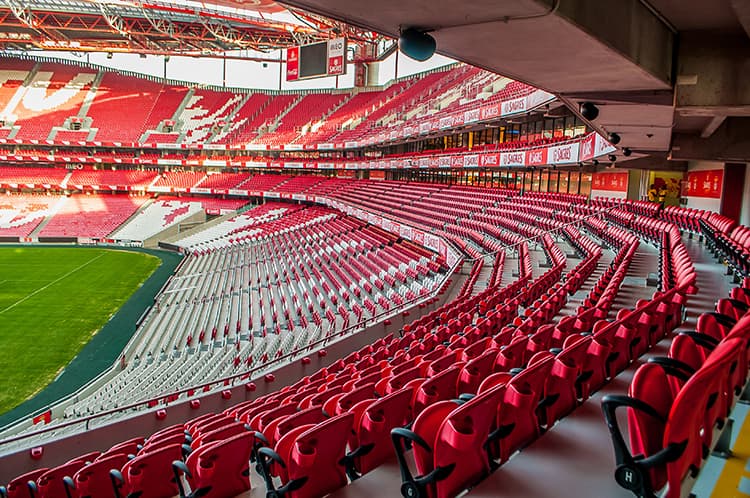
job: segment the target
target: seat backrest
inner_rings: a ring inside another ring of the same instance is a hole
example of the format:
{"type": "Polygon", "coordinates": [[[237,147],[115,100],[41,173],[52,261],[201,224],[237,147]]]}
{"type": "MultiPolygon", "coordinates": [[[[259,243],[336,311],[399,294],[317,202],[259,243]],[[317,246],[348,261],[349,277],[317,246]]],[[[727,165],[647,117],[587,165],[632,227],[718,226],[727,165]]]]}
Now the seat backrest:
{"type": "Polygon", "coordinates": [[[329,415],[338,415],[348,411],[356,404],[363,400],[375,398],[375,394],[374,387],[375,383],[371,382],[356,388],[342,395],[338,400],[333,413],[329,415]]]}
{"type": "Polygon", "coordinates": [[[418,475],[428,475],[434,468],[434,444],[439,430],[443,422],[446,418],[460,403],[455,400],[447,400],[437,402],[425,408],[414,420],[412,427],[413,432],[422,438],[430,446],[430,452],[418,445],[413,445],[412,452],[416,470],[418,475]]]}
{"type": "Polygon", "coordinates": [[[457,394],[472,393],[476,393],[482,381],[493,372],[494,367],[498,352],[496,348],[490,348],[480,355],[467,362],[463,367],[458,380],[457,389],[457,394]]]}
{"type": "Polygon", "coordinates": [[[188,457],[187,464],[192,474],[191,485],[192,492],[201,492],[200,496],[219,498],[234,496],[238,495],[250,489],[249,461],[254,442],[254,438],[251,432],[246,431],[221,441],[217,441],[197,450],[188,457]]]}
{"type": "Polygon", "coordinates": [[[731,317],[716,313],[703,313],[697,318],[696,329],[697,331],[713,337],[718,340],[720,340],[724,338],[735,324],[735,320],[731,317]]]}
{"type": "Polygon", "coordinates": [[[182,444],[174,443],[160,448],[148,453],[142,454],[127,462],[123,467],[122,472],[125,482],[123,489],[123,495],[140,493],[138,498],[161,498],[167,496],[174,496],[179,492],[173,477],[172,466],[173,461],[182,459],[182,444]]]}
{"type": "Polygon", "coordinates": [[[669,357],[682,361],[691,367],[695,370],[699,369],[704,363],[712,350],[700,344],[689,335],[687,334],[678,333],[673,339],[670,345],[669,352],[669,357]]]}
{"type": "Polygon", "coordinates": [[[461,372],[461,366],[456,365],[445,370],[426,380],[414,391],[413,406],[413,415],[418,415],[426,407],[436,402],[450,399],[456,397],[457,392],[456,389],[458,377],[461,372]]]}
{"type": "Polygon", "coordinates": [[[222,427],[199,435],[191,444],[192,448],[196,448],[209,443],[222,440],[246,431],[247,429],[245,424],[241,422],[234,422],[222,427]]]}
{"type": "Polygon", "coordinates": [[[290,403],[280,405],[258,414],[249,422],[251,428],[260,432],[263,432],[266,424],[277,418],[292,414],[296,412],[296,405],[290,403]]]}
{"type": "Polygon", "coordinates": [[[346,413],[329,419],[309,429],[297,437],[287,460],[288,479],[292,480],[306,477],[306,481],[300,488],[290,493],[290,498],[311,498],[323,496],[347,484],[347,478],[344,467],[339,463],[346,454],[347,441],[352,429],[354,418],[354,414],[346,413]]]}
{"type": "Polygon", "coordinates": [[[109,474],[110,470],[119,470],[125,465],[128,460],[128,456],[124,453],[114,453],[89,464],[83,467],[72,476],[79,496],[82,498],[114,498],[114,492],[109,474]]]}
{"type": "Polygon", "coordinates": [[[31,496],[27,483],[30,481],[35,481],[42,475],[50,469],[47,468],[41,468],[29,472],[19,476],[10,481],[6,487],[7,494],[7,498],[30,498],[31,496]]]}
{"type": "Polygon", "coordinates": [[[36,480],[38,491],[35,498],[53,498],[66,496],[62,479],[67,476],[72,476],[81,468],[85,465],[86,460],[73,460],[64,464],[49,470],[39,476],[36,480]]]}
{"type": "Polygon", "coordinates": [[[477,482],[490,472],[490,467],[486,444],[496,418],[499,406],[505,394],[506,385],[498,385],[476,396],[453,410],[442,423],[437,435],[434,448],[434,468],[454,465],[453,469],[445,479],[437,481],[435,487],[437,498],[451,498],[456,496],[463,490],[477,482]]]}
{"type": "Polygon", "coordinates": [[[497,354],[494,369],[495,372],[508,371],[511,369],[523,366],[526,360],[526,354],[528,338],[524,336],[520,337],[514,337],[511,343],[504,347],[500,348],[497,354]]]}
{"type": "Polygon", "coordinates": [[[282,437],[295,427],[312,424],[313,425],[323,422],[328,418],[323,412],[321,406],[315,406],[304,410],[301,410],[296,413],[269,423],[266,428],[264,435],[269,440],[269,444],[273,446],[282,437]]]}
{"type": "Polygon", "coordinates": [[[135,455],[139,450],[145,442],[144,438],[138,437],[140,438],[134,438],[117,444],[108,449],[106,452],[101,454],[97,459],[102,459],[114,454],[123,453],[127,455],[131,454],[135,455]]]}
{"type": "Polygon", "coordinates": [[[393,428],[405,426],[411,417],[411,403],[413,390],[406,387],[377,400],[369,405],[360,419],[356,421],[354,429],[359,446],[373,446],[367,453],[357,458],[355,465],[357,469],[362,475],[375,468],[390,458],[394,457],[390,436],[390,432],[393,428]]]}
{"type": "Polygon", "coordinates": [[[151,439],[141,448],[137,454],[138,456],[157,451],[165,447],[184,444],[188,442],[187,435],[178,432],[171,435],[157,438],[151,439]]]}

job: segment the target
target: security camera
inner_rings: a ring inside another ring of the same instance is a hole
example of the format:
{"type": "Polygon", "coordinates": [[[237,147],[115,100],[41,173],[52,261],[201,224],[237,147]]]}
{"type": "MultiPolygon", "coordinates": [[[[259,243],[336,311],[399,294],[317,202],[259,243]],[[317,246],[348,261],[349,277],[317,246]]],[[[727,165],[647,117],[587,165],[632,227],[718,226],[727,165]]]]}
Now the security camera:
{"type": "Polygon", "coordinates": [[[627,157],[631,156],[632,152],[631,149],[630,149],[626,147],[625,149],[624,147],[622,151],[624,156],[627,157]]]}
{"type": "Polygon", "coordinates": [[[617,145],[621,140],[621,138],[619,134],[615,133],[610,133],[608,136],[608,141],[613,145],[617,145]]]}
{"type": "Polygon", "coordinates": [[[611,162],[615,162],[617,160],[617,156],[613,154],[609,154],[611,155],[608,155],[608,160],[611,162]]]}

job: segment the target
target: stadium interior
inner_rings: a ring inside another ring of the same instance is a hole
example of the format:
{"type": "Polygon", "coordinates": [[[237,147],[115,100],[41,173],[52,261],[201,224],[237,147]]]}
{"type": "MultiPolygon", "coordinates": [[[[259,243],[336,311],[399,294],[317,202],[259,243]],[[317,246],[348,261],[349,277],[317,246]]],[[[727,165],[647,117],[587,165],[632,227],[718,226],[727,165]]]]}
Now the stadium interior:
{"type": "MultiPolygon", "coordinates": [[[[122,251],[160,256],[159,265],[70,362],[59,366],[48,386],[24,396],[0,417],[0,498],[75,498],[560,497],[720,498],[750,496],[750,45],[750,2],[739,0],[480,0],[476,2],[363,0],[208,0],[204,1],[6,0],[0,8],[0,247],[122,251]]],[[[3,350],[13,309],[101,257],[98,251],[89,261],[41,282],[9,303],[15,277],[0,263],[0,352],[7,372],[15,359],[3,350]]],[[[34,336],[38,348],[56,348],[54,329],[34,336]]],[[[6,380],[0,391],[17,389],[6,380]]]]}

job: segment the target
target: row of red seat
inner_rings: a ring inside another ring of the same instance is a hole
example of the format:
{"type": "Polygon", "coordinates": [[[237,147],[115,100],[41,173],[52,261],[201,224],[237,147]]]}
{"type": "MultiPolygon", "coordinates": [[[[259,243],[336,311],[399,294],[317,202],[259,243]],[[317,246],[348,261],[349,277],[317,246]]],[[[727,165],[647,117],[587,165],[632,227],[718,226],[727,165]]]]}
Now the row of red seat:
{"type": "Polygon", "coordinates": [[[719,257],[725,260],[730,267],[743,276],[750,276],[750,228],[737,224],[733,219],[712,212],[707,218],[700,221],[700,225],[709,245],[719,257]]]}
{"type": "Polygon", "coordinates": [[[657,493],[668,498],[680,498],[684,480],[697,474],[709,452],[717,444],[718,434],[747,382],[750,336],[750,279],[745,279],[742,286],[732,290],[732,298],[719,300],[716,312],[703,315],[699,318],[710,317],[713,327],[699,326],[696,331],[681,331],[672,340],[667,357],[652,358],[637,370],[630,385],[628,396],[616,395],[605,396],[602,405],[614,445],[617,464],[615,476],[618,483],[638,496],[653,496],[657,493]],[[616,416],[616,409],[627,407],[629,449],[616,416]]]}

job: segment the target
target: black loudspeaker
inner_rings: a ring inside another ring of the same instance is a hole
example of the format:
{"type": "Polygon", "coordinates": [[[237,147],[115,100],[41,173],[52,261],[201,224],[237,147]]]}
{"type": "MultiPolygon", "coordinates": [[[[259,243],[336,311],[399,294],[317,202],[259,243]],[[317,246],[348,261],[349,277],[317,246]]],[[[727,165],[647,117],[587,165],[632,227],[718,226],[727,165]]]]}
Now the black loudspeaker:
{"type": "Polygon", "coordinates": [[[598,117],[599,113],[598,107],[594,104],[590,102],[582,102],[579,109],[582,116],[586,119],[590,121],[594,120],[598,117]]]}
{"type": "Polygon", "coordinates": [[[414,28],[405,28],[401,33],[398,42],[398,47],[403,54],[418,61],[425,61],[432,57],[436,50],[436,42],[434,38],[427,33],[414,28]]]}

